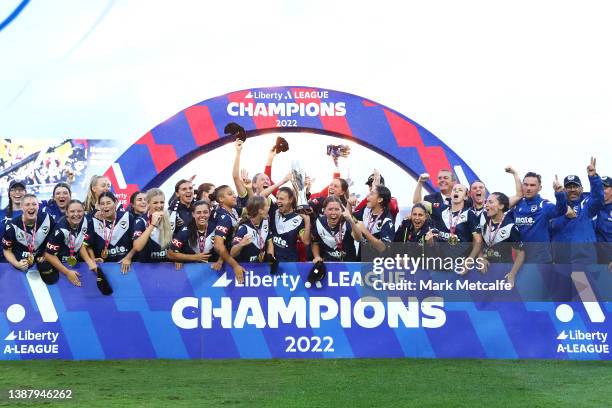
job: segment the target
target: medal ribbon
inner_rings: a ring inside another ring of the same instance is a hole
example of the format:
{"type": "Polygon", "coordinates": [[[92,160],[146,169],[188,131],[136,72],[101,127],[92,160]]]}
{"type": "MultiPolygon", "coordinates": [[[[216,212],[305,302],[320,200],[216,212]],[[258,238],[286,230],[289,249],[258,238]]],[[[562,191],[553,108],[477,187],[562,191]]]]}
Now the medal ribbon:
{"type": "Polygon", "coordinates": [[[379,214],[374,220],[373,215],[373,213],[370,213],[370,216],[368,222],[367,228],[370,233],[374,233],[372,231],[375,225],[376,225],[383,213],[379,214]]]}
{"type": "Polygon", "coordinates": [[[461,216],[461,212],[460,210],[457,216],[453,216],[453,212],[451,207],[449,207],[449,231],[451,235],[455,235],[456,227],[457,224],[461,216]]]}
{"type": "Polygon", "coordinates": [[[75,257],[75,243],[76,237],[77,236],[73,235],[72,231],[69,231],[69,256],[71,257],[75,257]]]}
{"type": "Polygon", "coordinates": [[[106,230],[106,219],[104,222],[104,228],[103,232],[105,243],[104,250],[108,250],[109,244],[113,234],[116,222],[116,215],[112,223],[110,230],[110,233],[107,237],[106,230]]]}
{"type": "Polygon", "coordinates": [[[28,247],[28,251],[33,255],[34,254],[35,246],[35,237],[37,230],[37,219],[35,219],[33,228],[31,234],[31,238],[28,238],[28,235],[24,218],[22,216],[22,221],[23,229],[25,233],[25,236],[28,247]]]}
{"type": "Polygon", "coordinates": [[[490,248],[494,245],[495,239],[497,234],[501,228],[501,226],[505,217],[505,213],[504,216],[498,225],[498,227],[493,233],[492,231],[493,223],[492,225],[493,218],[489,219],[488,223],[487,228],[489,232],[489,236],[492,237],[486,242],[488,247],[489,248],[490,248]]]}
{"type": "Polygon", "coordinates": [[[198,245],[200,253],[205,253],[205,247],[206,233],[205,231],[202,235],[198,230],[198,245]]]}
{"type": "Polygon", "coordinates": [[[334,234],[334,239],[336,243],[336,249],[342,251],[343,249],[343,242],[344,234],[342,230],[342,224],[340,223],[338,227],[338,233],[336,234],[334,234]]]}

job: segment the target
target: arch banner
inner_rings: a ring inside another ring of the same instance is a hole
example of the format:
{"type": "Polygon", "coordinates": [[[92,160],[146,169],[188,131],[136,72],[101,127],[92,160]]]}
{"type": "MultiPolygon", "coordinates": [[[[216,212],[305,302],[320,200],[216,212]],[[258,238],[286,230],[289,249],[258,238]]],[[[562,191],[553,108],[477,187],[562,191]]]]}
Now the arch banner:
{"type": "MultiPolygon", "coordinates": [[[[414,121],[391,109],[368,99],[347,93],[326,89],[296,86],[260,88],[237,91],[200,102],[179,112],[148,132],[127,149],[105,172],[119,197],[129,197],[133,192],[159,186],[180,168],[201,154],[235,140],[224,133],[225,125],[233,121],[245,128],[249,137],[272,132],[300,132],[306,137],[313,133],[330,135],[345,138],[361,144],[385,156],[415,177],[424,172],[434,175],[441,169],[452,169],[463,183],[470,183],[477,179],[476,174],[459,156],[429,131],[414,121]]],[[[425,187],[429,190],[436,188],[435,176],[425,187]]]]}

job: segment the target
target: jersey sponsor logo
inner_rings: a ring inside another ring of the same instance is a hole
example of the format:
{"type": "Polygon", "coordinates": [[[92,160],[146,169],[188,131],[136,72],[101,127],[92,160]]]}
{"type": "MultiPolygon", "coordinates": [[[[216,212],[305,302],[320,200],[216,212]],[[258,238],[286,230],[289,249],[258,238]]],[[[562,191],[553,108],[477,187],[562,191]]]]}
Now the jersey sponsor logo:
{"type": "Polygon", "coordinates": [[[48,242],[46,246],[49,251],[51,251],[55,252],[59,251],[60,247],[59,245],[55,245],[49,242],[48,242]]]}
{"type": "Polygon", "coordinates": [[[229,230],[227,227],[222,226],[218,225],[220,226],[216,226],[215,230],[220,232],[224,234],[227,234],[229,230]]]}
{"type": "Polygon", "coordinates": [[[533,218],[531,217],[516,217],[515,219],[515,223],[521,225],[533,225],[535,222],[533,218]]]}
{"type": "Polygon", "coordinates": [[[126,247],[122,246],[116,246],[118,247],[113,247],[108,249],[109,254],[112,255],[118,255],[129,252],[128,251],[126,247]]]}
{"type": "Polygon", "coordinates": [[[175,239],[172,240],[172,244],[178,248],[181,249],[183,247],[183,243],[179,240],[175,238],[175,239]]]}
{"type": "Polygon", "coordinates": [[[329,251],[327,252],[329,256],[337,259],[341,260],[346,256],[346,252],[344,251],[342,251],[336,250],[331,252],[329,251]]]}
{"type": "Polygon", "coordinates": [[[285,240],[278,236],[274,236],[273,238],[273,242],[275,246],[277,246],[281,248],[288,248],[288,244],[285,240]]]}

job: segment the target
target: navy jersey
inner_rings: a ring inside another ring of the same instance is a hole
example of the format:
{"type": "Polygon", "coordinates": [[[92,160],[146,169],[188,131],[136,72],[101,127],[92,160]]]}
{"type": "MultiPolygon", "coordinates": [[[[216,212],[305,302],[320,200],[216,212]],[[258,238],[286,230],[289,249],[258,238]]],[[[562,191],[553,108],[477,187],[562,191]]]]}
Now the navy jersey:
{"type": "MultiPolygon", "coordinates": [[[[140,262],[163,262],[168,261],[167,254],[167,248],[162,248],[160,244],[160,231],[158,228],[154,228],[151,233],[147,242],[142,250],[138,252],[137,259],[140,262]]],[[[140,217],[136,217],[134,224],[133,240],[139,238],[147,228],[149,226],[149,222],[148,218],[140,217]]]]}
{"type": "Polygon", "coordinates": [[[65,215],[54,200],[43,200],[40,204],[40,211],[49,214],[56,222],[65,215]]]}
{"type": "Polygon", "coordinates": [[[238,226],[236,233],[232,241],[232,247],[238,244],[247,236],[251,236],[252,241],[246,246],[241,249],[240,254],[235,258],[239,262],[259,262],[259,255],[266,252],[266,243],[270,238],[269,223],[267,218],[261,221],[259,228],[255,227],[250,220],[243,223],[238,226]]]}
{"type": "Polygon", "coordinates": [[[173,208],[169,210],[170,223],[172,231],[177,232],[184,226],[185,226],[191,221],[192,215],[191,206],[187,206],[179,201],[175,201],[173,208]]]}
{"type": "MultiPolygon", "coordinates": [[[[3,238],[8,224],[12,218],[22,216],[22,210],[17,210],[13,211],[11,216],[8,215],[8,208],[4,208],[0,210],[0,240],[3,238]]],[[[0,261],[5,261],[3,252],[0,251],[0,261]]]]}
{"type": "Polygon", "coordinates": [[[16,217],[6,224],[5,234],[2,239],[4,249],[10,250],[18,261],[26,258],[32,253],[36,257],[42,256],[45,250],[47,242],[55,223],[50,215],[38,213],[35,225],[24,227],[23,220],[21,216],[16,217]],[[31,253],[30,248],[34,250],[31,253]]]}
{"type": "Polygon", "coordinates": [[[371,208],[365,207],[363,209],[354,214],[355,218],[363,222],[363,223],[370,233],[376,238],[388,243],[393,241],[395,233],[395,230],[391,214],[388,210],[384,210],[380,215],[373,215],[371,208]]]}
{"type": "Polygon", "coordinates": [[[100,258],[102,252],[105,247],[105,239],[109,239],[108,249],[107,247],[108,257],[104,260],[107,262],[117,262],[123,259],[131,250],[133,246],[134,223],[135,221],[131,213],[118,210],[114,226],[113,222],[97,220],[97,218],[90,218],[88,228],[89,234],[89,238],[86,243],[91,248],[92,248],[96,258],[100,258]]]}
{"type": "Polygon", "coordinates": [[[411,220],[404,219],[395,233],[394,238],[394,242],[405,243],[409,243],[411,244],[406,246],[406,251],[409,256],[420,256],[425,254],[425,236],[432,226],[431,221],[427,219],[419,230],[415,230],[414,226],[411,220]]]}
{"type": "Polygon", "coordinates": [[[300,215],[294,212],[282,215],[274,203],[270,208],[270,229],[274,247],[275,258],[280,262],[298,262],[299,258],[297,248],[297,244],[300,232],[304,230],[304,221],[300,215]]]}
{"type": "Polygon", "coordinates": [[[328,225],[326,216],[319,216],[312,226],[312,241],[319,244],[320,254],[324,261],[356,261],[357,257],[355,247],[355,242],[352,236],[352,229],[350,224],[344,221],[339,222],[333,229],[328,225]]]}
{"type": "Polygon", "coordinates": [[[72,248],[73,256],[80,260],[79,251],[88,238],[88,222],[85,217],[76,228],[72,228],[65,217],[61,217],[56,224],[46,246],[46,252],[59,258],[61,262],[67,262],[68,257],[71,256],[71,248],[72,248]]]}
{"type": "Polygon", "coordinates": [[[215,227],[214,232],[214,237],[220,237],[224,239],[225,245],[228,250],[229,251],[234,233],[239,221],[239,214],[235,208],[228,211],[220,205],[215,211],[213,223],[215,227]]]}
{"type": "Polygon", "coordinates": [[[436,241],[446,243],[440,248],[442,256],[458,257],[465,256],[470,252],[471,246],[467,245],[473,241],[473,234],[478,232],[478,221],[475,214],[469,208],[464,206],[462,210],[453,212],[450,207],[444,204],[433,203],[432,206],[432,212],[431,217],[434,227],[440,231],[436,241]],[[456,244],[452,246],[451,231],[454,227],[454,234],[457,238],[456,244]]]}
{"type": "MultiPolygon", "coordinates": [[[[214,236],[214,225],[210,223],[208,225],[207,231],[204,233],[197,232],[197,241],[189,243],[189,231],[187,227],[182,228],[176,235],[172,242],[170,250],[181,253],[190,255],[202,253],[212,253],[214,244],[213,240],[214,236]]],[[[214,261],[211,257],[208,261],[214,261]]]]}
{"type": "Polygon", "coordinates": [[[481,214],[479,221],[479,231],[483,238],[483,252],[487,259],[491,263],[513,263],[512,252],[512,248],[517,249],[522,249],[523,245],[518,228],[515,224],[512,213],[508,212],[505,216],[500,224],[490,223],[490,219],[485,213],[481,214]]]}
{"type": "Polygon", "coordinates": [[[533,263],[550,263],[552,260],[550,245],[549,223],[551,219],[565,214],[567,209],[567,200],[565,192],[555,193],[556,201],[556,205],[542,198],[538,195],[530,199],[522,198],[517,204],[513,210],[514,219],[520,233],[521,238],[525,245],[526,255],[526,262],[533,263]]]}
{"type": "Polygon", "coordinates": [[[477,219],[480,219],[481,215],[485,213],[485,207],[477,208],[473,206],[471,208],[470,206],[470,211],[472,211],[475,215],[477,219]]]}

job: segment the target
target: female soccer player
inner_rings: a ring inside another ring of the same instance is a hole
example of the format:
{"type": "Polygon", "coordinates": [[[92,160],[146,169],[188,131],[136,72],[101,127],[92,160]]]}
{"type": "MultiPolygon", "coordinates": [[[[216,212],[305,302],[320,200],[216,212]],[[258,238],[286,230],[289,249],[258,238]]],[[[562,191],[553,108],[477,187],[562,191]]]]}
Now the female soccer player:
{"type": "Polygon", "coordinates": [[[70,269],[77,265],[79,260],[85,261],[91,271],[97,268],[95,261],[89,255],[84,244],[88,234],[88,223],[85,217],[84,204],[78,200],[71,200],[66,207],[66,216],[59,219],[46,245],[45,258],[56,270],[64,274],[70,282],[76,286],[81,286],[80,275],[77,271],[70,269]]]}
{"type": "Polygon", "coordinates": [[[91,179],[86,197],[85,204],[85,210],[87,214],[93,214],[97,208],[98,203],[98,199],[102,193],[110,191],[111,183],[107,177],[103,176],[94,175],[91,179]]]}
{"type": "Polygon", "coordinates": [[[211,212],[211,206],[209,202],[204,200],[194,202],[192,213],[192,217],[189,223],[178,232],[172,241],[171,248],[168,252],[168,258],[176,263],[177,270],[181,268],[182,263],[191,262],[210,262],[213,249],[214,225],[210,222],[211,212]]]}
{"type": "Polygon", "coordinates": [[[10,181],[8,192],[8,204],[5,208],[0,211],[0,218],[10,220],[15,217],[21,215],[21,206],[23,198],[26,193],[26,186],[23,181],[16,180],[10,181]]]}
{"type": "Polygon", "coordinates": [[[268,201],[265,197],[259,196],[252,196],[247,203],[247,217],[241,220],[233,239],[230,254],[233,257],[239,262],[263,262],[268,246],[272,246],[271,242],[268,217],[269,217],[269,206],[268,201]]]}
{"type": "Polygon", "coordinates": [[[216,254],[219,258],[211,267],[216,270],[221,270],[222,261],[228,263],[233,269],[238,282],[243,282],[244,276],[244,270],[235,259],[230,256],[229,250],[234,232],[238,225],[239,219],[239,214],[235,207],[237,206],[237,197],[235,192],[227,185],[221,185],[214,190],[210,198],[218,203],[219,205],[215,212],[214,223],[215,227],[214,234],[214,249],[216,254]]]}
{"type": "Polygon", "coordinates": [[[147,193],[143,191],[135,191],[130,197],[128,209],[132,214],[135,218],[146,216],[148,210],[147,193]]]}
{"type": "Polygon", "coordinates": [[[133,249],[138,252],[138,261],[143,262],[162,262],[168,260],[167,251],[172,239],[173,233],[168,212],[164,210],[165,204],[165,196],[161,189],[154,188],[147,191],[145,198],[146,207],[149,210],[143,216],[136,218],[134,227],[133,244],[133,249]]]}
{"type": "Polygon", "coordinates": [[[484,242],[483,249],[481,256],[483,256],[483,272],[487,271],[489,264],[494,263],[513,263],[512,269],[504,276],[510,284],[514,287],[516,276],[525,259],[525,253],[518,228],[514,223],[514,219],[512,214],[508,212],[510,206],[509,199],[505,194],[498,192],[494,192],[488,198],[485,205],[486,213],[481,215],[479,225],[479,230],[484,242]],[[513,247],[516,252],[516,258],[513,262],[512,253],[513,247]]]}
{"type": "Polygon", "coordinates": [[[66,214],[66,210],[69,203],[71,199],[71,189],[69,184],[61,182],[56,184],[53,190],[52,196],[51,200],[41,202],[40,206],[42,211],[47,213],[51,215],[55,221],[57,221],[66,214]]]}
{"type": "MultiPolygon", "coordinates": [[[[474,213],[466,205],[468,191],[466,187],[460,184],[455,184],[452,189],[450,206],[443,203],[432,203],[425,201],[421,202],[431,213],[431,219],[438,232],[431,234],[436,237],[436,241],[445,245],[438,247],[441,257],[463,258],[466,257],[474,260],[480,250],[481,244],[481,238],[477,231],[478,221],[474,213]]],[[[417,189],[422,188],[418,184],[417,189]]]]}
{"type": "MultiPolygon", "coordinates": [[[[7,225],[12,218],[22,215],[21,205],[23,197],[26,193],[26,187],[24,182],[16,180],[12,180],[9,184],[8,195],[8,205],[4,208],[0,210],[0,240],[5,235],[7,225]]],[[[4,257],[3,253],[0,253],[0,261],[4,261],[4,257]]]]}
{"type": "Polygon", "coordinates": [[[215,187],[215,185],[211,183],[206,182],[199,185],[196,194],[196,200],[200,201],[201,200],[205,200],[210,201],[209,199],[209,195],[214,191],[215,187]]]}
{"type": "Polygon", "coordinates": [[[102,192],[98,198],[99,215],[101,219],[94,217],[90,217],[88,226],[89,236],[87,242],[90,257],[94,258],[98,262],[121,262],[121,272],[126,273],[129,271],[132,260],[134,254],[132,241],[135,221],[133,215],[122,210],[117,210],[117,199],[112,192],[102,192]]]}
{"type": "Polygon", "coordinates": [[[296,196],[293,190],[288,187],[281,187],[278,191],[276,197],[276,203],[272,203],[270,207],[270,226],[273,244],[270,253],[278,262],[299,262],[299,257],[297,245],[299,240],[305,245],[310,245],[310,217],[295,212],[297,204],[296,196]]]}
{"type": "Polygon", "coordinates": [[[369,193],[367,199],[367,206],[354,215],[360,221],[357,226],[364,239],[362,242],[371,244],[376,250],[380,252],[384,251],[386,247],[385,243],[393,242],[395,230],[389,208],[389,204],[391,200],[391,192],[387,187],[380,185],[376,185],[369,193]]]}
{"type": "Polygon", "coordinates": [[[22,215],[15,217],[8,223],[3,240],[4,255],[7,261],[16,268],[25,272],[36,262],[38,270],[46,284],[52,284],[58,281],[59,275],[53,269],[49,263],[45,262],[44,253],[47,241],[54,226],[54,222],[52,218],[49,214],[39,214],[39,204],[35,195],[31,194],[25,194],[22,199],[22,215]]]}
{"type": "Polygon", "coordinates": [[[357,261],[355,246],[355,241],[360,241],[362,238],[362,234],[356,226],[348,207],[343,207],[341,200],[335,196],[329,196],[323,203],[323,207],[324,215],[317,218],[312,228],[312,242],[313,264],[322,261],[357,261]]]}
{"type": "Polygon", "coordinates": [[[403,220],[395,234],[394,238],[394,242],[406,243],[410,243],[406,249],[409,255],[415,257],[424,256],[426,251],[425,242],[425,235],[433,228],[429,214],[425,206],[421,203],[417,203],[412,207],[410,215],[403,220]]]}

